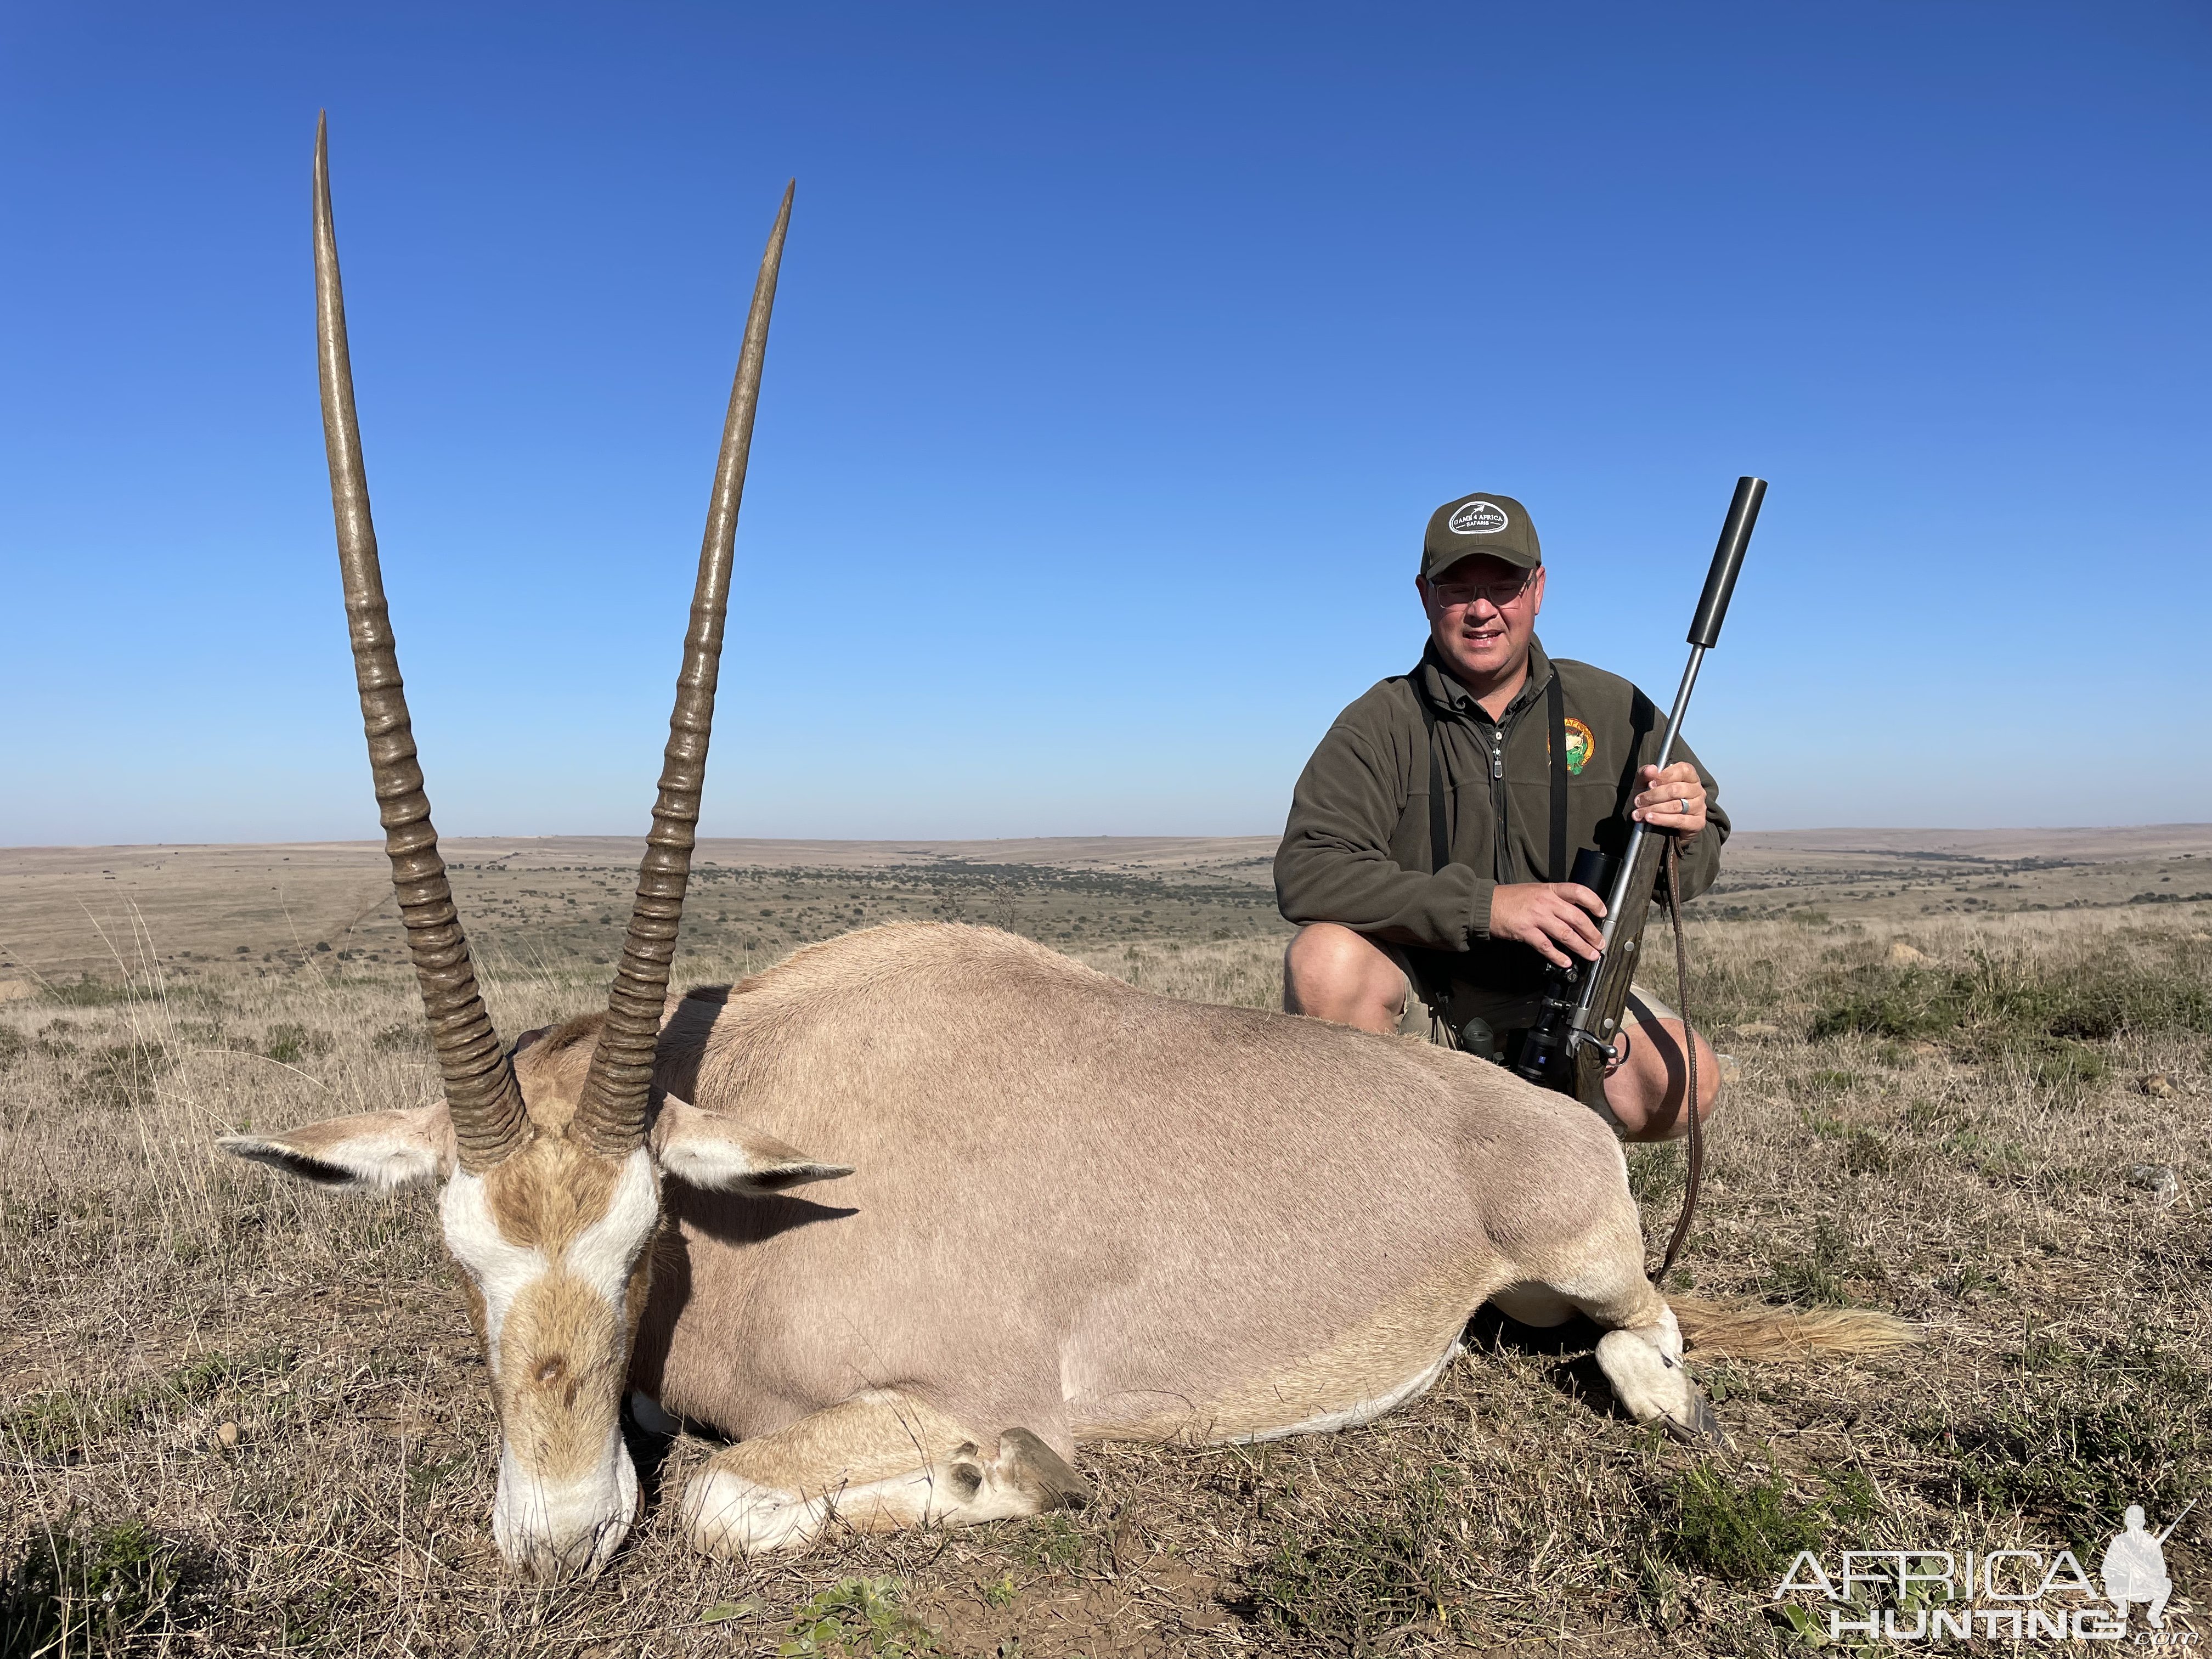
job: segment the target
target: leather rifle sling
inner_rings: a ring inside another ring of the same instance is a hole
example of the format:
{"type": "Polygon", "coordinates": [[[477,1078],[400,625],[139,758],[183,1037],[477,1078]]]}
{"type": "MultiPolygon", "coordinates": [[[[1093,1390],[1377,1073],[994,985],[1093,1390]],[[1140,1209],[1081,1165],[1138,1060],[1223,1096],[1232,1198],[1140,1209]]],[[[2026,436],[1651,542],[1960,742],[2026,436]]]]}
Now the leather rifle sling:
{"type": "Polygon", "coordinates": [[[1681,921],[1679,866],[1679,841],[1674,832],[1668,831],[1665,849],[1668,907],[1672,926],[1677,973],[1677,1013],[1682,1025],[1686,1073],[1685,1109],[1687,1113],[1688,1153],[1683,1206],[1659,1267],[1650,1280],[1656,1287],[1674,1266],[1691,1226],[1700,1189],[1704,1159],[1704,1136],[1698,1108],[1698,1082],[1695,1034],[1690,1021],[1686,1000],[1686,952],[1681,921]]]}
{"type": "MultiPolygon", "coordinates": [[[[1450,861],[1445,780],[1437,715],[1419,683],[1418,669],[1407,678],[1423,723],[1429,762],[1428,817],[1430,828],[1431,874],[1441,872],[1450,861]]],[[[1408,951],[1408,958],[1420,981],[1413,988],[1435,1008],[1444,1008],[1449,997],[1449,983],[1437,979],[1432,954],[1425,951],[1408,951]]],[[[1457,1048],[1456,1033],[1449,1047],[1457,1048]]]]}
{"type": "MultiPolygon", "coordinates": [[[[1684,1030],[1688,1153],[1684,1204],[1653,1281],[1662,1281],[1674,1264],[1692,1222],[1702,1180],[1704,1138],[1696,1105],[1698,1083],[1695,1036],[1687,1015],[1686,959],[1679,898],[1679,841],[1668,830],[1665,860],[1668,911],[1673,929],[1677,969],[1677,1012],[1684,1030]]],[[[1564,882],[1570,872],[1567,859],[1568,778],[1563,687],[1555,666],[1546,688],[1547,719],[1550,730],[1549,880],[1564,882]]],[[[1441,871],[1449,861],[1449,836],[1441,746],[1436,713],[1417,684],[1412,687],[1425,726],[1430,763],[1429,816],[1431,830],[1431,872],[1441,871]]],[[[1636,771],[1633,751],[1623,780],[1623,792],[1632,789],[1636,771]]]]}

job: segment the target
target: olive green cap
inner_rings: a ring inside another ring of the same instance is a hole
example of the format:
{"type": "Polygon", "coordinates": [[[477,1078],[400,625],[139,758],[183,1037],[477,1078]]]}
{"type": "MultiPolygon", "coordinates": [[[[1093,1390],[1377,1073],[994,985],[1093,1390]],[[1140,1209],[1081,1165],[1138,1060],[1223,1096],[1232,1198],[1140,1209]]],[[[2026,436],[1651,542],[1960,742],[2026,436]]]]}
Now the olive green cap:
{"type": "Polygon", "coordinates": [[[1478,555],[1491,556],[1517,568],[1532,570],[1541,564],[1540,544],[1527,510],[1516,498],[1491,492],[1474,492],[1443,504],[1430,518],[1425,538],[1420,574],[1432,579],[1462,559],[1478,555]]]}

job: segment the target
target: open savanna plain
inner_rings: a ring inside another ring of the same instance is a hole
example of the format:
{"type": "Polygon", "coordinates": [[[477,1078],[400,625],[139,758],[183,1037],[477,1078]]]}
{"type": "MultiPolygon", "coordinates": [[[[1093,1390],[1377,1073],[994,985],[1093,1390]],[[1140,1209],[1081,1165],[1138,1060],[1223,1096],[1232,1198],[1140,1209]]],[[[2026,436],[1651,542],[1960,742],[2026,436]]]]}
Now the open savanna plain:
{"type": "MultiPolygon", "coordinates": [[[[1881,1355],[1698,1360],[1733,1449],[1694,1450],[1640,1431],[1610,1405],[1585,1327],[1535,1334],[1484,1317],[1432,1391],[1367,1427],[1249,1448],[1103,1448],[1085,1454],[1099,1498],[1089,1510],[961,1532],[830,1537],[805,1555],[720,1565],[689,1553],[671,1500],[710,1443],[633,1437],[648,1502],[633,1540],[597,1583],[533,1590],[503,1579],[486,1523],[496,1439],[483,1370],[428,1198],[336,1200],[218,1156],[217,1134],[433,1098],[437,1089],[378,850],[367,845],[12,850],[0,864],[0,1652],[657,1655],[1790,1654],[1813,1646],[1771,1594],[1797,1551],[2073,1549],[2091,1572],[2130,1502],[2163,1527],[2212,1483],[2212,828],[2070,832],[1840,832],[1738,837],[1722,886],[1689,908],[1692,1012],[1729,1059],[1698,1219],[1672,1291],[1726,1305],[1883,1310],[1913,1323],[1918,1344],[1881,1355]]],[[[1265,841],[702,844],[678,982],[738,978],[807,941],[889,921],[946,919],[1013,929],[1164,995],[1273,1006],[1286,929],[1273,913],[1265,841]]],[[[509,1034],[599,1005],[627,908],[634,842],[452,842],[456,885],[501,1028],[509,1034]]],[[[2207,1502],[2166,1540],[2176,1641],[2212,1626],[2207,1502]]],[[[1682,1152],[1629,1149],[1650,1237],[1663,1237],[1682,1192],[1682,1152]]]]}

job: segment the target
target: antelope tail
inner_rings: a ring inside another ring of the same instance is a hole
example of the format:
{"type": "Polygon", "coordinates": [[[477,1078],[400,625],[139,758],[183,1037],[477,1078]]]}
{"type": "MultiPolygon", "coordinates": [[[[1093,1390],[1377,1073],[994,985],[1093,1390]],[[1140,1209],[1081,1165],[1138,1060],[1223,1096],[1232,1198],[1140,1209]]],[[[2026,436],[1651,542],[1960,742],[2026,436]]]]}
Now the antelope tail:
{"type": "Polygon", "coordinates": [[[1876,1354],[1911,1346],[1923,1340],[1921,1329],[1887,1313],[1842,1309],[1803,1314],[1759,1306],[1729,1306],[1693,1297],[1669,1297],[1668,1301],[1688,1346],[1701,1355],[1759,1360],[1779,1360],[1834,1353],[1876,1354]]]}

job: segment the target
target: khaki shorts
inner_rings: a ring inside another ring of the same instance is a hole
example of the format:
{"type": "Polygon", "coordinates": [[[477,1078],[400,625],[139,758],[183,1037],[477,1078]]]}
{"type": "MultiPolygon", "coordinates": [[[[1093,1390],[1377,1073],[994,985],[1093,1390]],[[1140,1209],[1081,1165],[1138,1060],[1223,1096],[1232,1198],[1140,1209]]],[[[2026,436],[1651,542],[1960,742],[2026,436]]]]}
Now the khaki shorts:
{"type": "MultiPolygon", "coordinates": [[[[1403,947],[1382,941],[1371,940],[1403,974],[1407,988],[1399,1034],[1420,1036],[1441,1047],[1457,1048],[1456,1035],[1472,1018],[1483,1018],[1498,1036],[1532,1028],[1540,1016],[1543,1000],[1540,994],[1520,995],[1494,992],[1462,981],[1452,981],[1441,998],[1432,1001],[1403,947]]],[[[1640,1024],[1679,1018],[1671,1006],[1638,986],[1632,986],[1628,1004],[1629,1017],[1640,1024]]]]}

